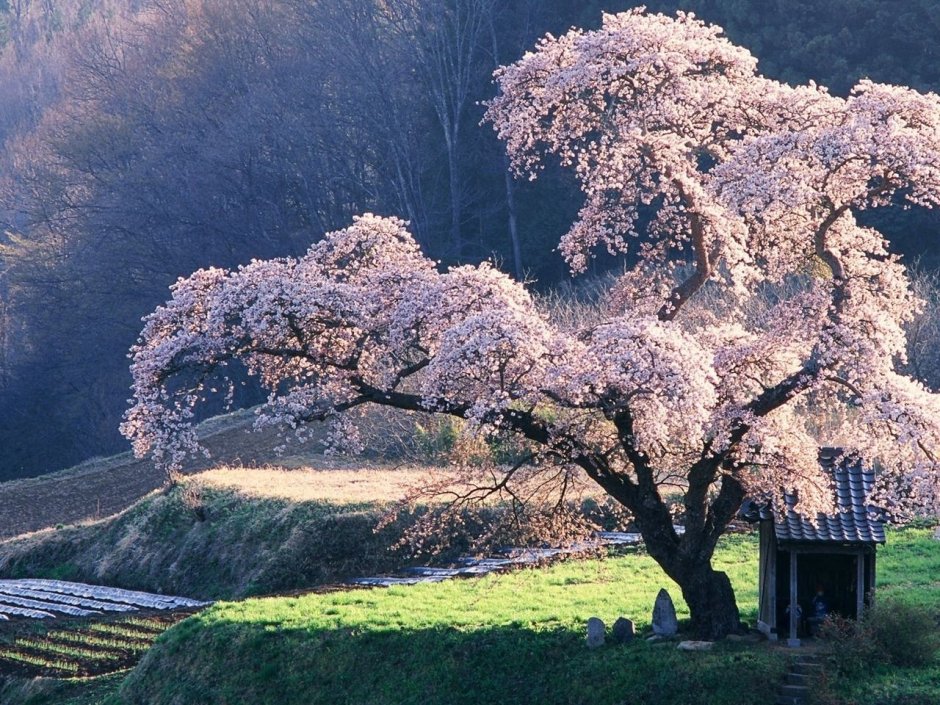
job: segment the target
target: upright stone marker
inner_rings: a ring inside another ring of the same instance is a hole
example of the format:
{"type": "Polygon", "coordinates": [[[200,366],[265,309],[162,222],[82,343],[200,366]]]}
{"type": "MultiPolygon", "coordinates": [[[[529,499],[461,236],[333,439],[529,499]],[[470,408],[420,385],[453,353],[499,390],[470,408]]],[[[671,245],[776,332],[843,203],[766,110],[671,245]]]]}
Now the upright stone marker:
{"type": "Polygon", "coordinates": [[[604,645],[605,641],[605,625],[603,621],[596,617],[590,617],[587,622],[587,633],[586,642],[588,647],[593,649],[604,645]]]}
{"type": "Polygon", "coordinates": [[[659,636],[668,637],[676,635],[678,631],[678,622],[673,602],[669,594],[665,589],[661,589],[658,594],[655,602],[652,617],[652,628],[655,635],[659,636]]]}
{"type": "Polygon", "coordinates": [[[635,634],[635,627],[632,621],[624,617],[620,617],[615,622],[612,628],[612,636],[614,641],[618,643],[625,644],[633,641],[635,634]]]}

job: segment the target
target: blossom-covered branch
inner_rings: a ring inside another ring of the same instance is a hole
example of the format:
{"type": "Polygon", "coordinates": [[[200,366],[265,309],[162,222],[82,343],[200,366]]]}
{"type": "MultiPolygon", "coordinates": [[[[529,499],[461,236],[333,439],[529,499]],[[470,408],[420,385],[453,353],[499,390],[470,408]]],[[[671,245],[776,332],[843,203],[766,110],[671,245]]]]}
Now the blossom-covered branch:
{"type": "MultiPolygon", "coordinates": [[[[300,259],[257,261],[233,271],[205,270],[177,283],[170,301],[150,316],[133,354],[134,400],[123,427],[139,454],[150,452],[172,470],[197,443],[189,425],[207,373],[237,359],[271,392],[259,422],[292,426],[323,418],[339,424],[332,440],[357,445],[349,412],[365,403],[459,416],[478,434],[513,433],[530,445],[531,472],[578,471],[631,511],[652,555],[681,586],[701,632],[718,636],[738,626],[730,582],[709,565],[714,546],[748,493],[782,500],[782,489],[796,491],[807,514],[833,506],[817,451],[830,443],[877,467],[878,499],[898,514],[918,510],[940,511],[940,398],[900,372],[905,354],[904,327],[919,309],[902,265],[879,232],[859,224],[859,212],[902,202],[933,208],[940,197],[940,97],[863,81],[848,98],[834,97],[818,86],[791,87],[758,76],[754,57],[690,15],[673,18],[637,11],[605,16],[601,30],[546,37],[520,61],[497,72],[499,92],[486,113],[505,143],[515,169],[535,176],[548,154],[574,169],[584,191],[585,205],[560,247],[575,272],[582,271],[597,247],[634,256],[610,293],[606,316],[581,331],[552,321],[522,285],[487,264],[441,270],[421,253],[401,220],[365,215],[316,244],[300,259]],[[681,477],[686,532],[677,536],[665,497],[681,477]],[[641,209],[649,225],[640,233],[641,209]]],[[[507,489],[521,466],[506,466],[504,481],[489,479],[481,488],[507,489]]]]}

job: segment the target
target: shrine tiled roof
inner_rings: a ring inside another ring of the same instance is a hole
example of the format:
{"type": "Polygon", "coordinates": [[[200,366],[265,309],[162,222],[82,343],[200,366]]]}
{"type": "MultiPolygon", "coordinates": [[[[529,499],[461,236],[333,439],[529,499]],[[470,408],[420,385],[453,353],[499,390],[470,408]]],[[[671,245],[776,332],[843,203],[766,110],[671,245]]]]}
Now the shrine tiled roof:
{"type": "Polygon", "coordinates": [[[781,542],[801,542],[850,544],[885,543],[884,524],[881,511],[868,503],[868,497],[874,484],[874,472],[864,468],[859,462],[843,458],[839,449],[822,448],[819,455],[820,464],[830,473],[838,511],[832,514],[818,513],[814,521],[795,510],[796,496],[785,494],[786,515],[782,520],[775,518],[769,504],[759,505],[751,501],[742,511],[742,516],[749,521],[774,520],[775,537],[781,542]]]}

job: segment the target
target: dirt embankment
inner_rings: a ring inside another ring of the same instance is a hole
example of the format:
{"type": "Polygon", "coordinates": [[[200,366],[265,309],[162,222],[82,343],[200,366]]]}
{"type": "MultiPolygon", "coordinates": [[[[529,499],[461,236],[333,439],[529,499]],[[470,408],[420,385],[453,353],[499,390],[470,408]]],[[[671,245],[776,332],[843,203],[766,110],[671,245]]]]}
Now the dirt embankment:
{"type": "MultiPolygon", "coordinates": [[[[48,528],[104,518],[124,510],[149,493],[165,485],[165,475],[148,460],[137,460],[128,452],[113,457],[91,460],[69,469],[33,478],[0,483],[0,539],[48,528]]],[[[250,408],[206,420],[199,426],[198,434],[210,457],[194,457],[183,470],[189,474],[220,466],[338,469],[382,466],[381,458],[399,455],[405,437],[414,430],[413,415],[374,410],[362,425],[363,438],[371,452],[364,457],[343,459],[323,456],[321,442],[326,434],[326,427],[307,427],[303,443],[275,429],[253,430],[256,415],[250,408]]]]}
{"type": "Polygon", "coordinates": [[[255,594],[267,594],[335,582],[363,572],[389,570],[400,563],[388,550],[398,537],[389,532],[379,537],[374,532],[380,513],[365,511],[338,512],[317,503],[296,503],[248,498],[231,491],[204,490],[199,498],[200,516],[191,509],[185,485],[165,494],[151,494],[122,514],[95,524],[41,532],[0,542],[0,578],[36,577],[57,578],[208,599],[230,599],[255,594]]]}
{"type": "MultiPolygon", "coordinates": [[[[401,536],[402,526],[391,525],[377,533],[375,527],[386,508],[427,477],[426,467],[383,463],[375,457],[341,458],[323,456],[316,433],[304,443],[288,443],[286,455],[276,452],[286,440],[272,429],[253,433],[254,414],[249,410],[206,421],[198,431],[211,457],[199,458],[185,469],[190,478],[168,492],[153,492],[164,485],[164,475],[149,462],[136,460],[129,454],[91,461],[55,474],[0,484],[0,577],[51,577],[214,599],[306,587],[397,567],[404,558],[389,550],[401,536]]],[[[391,423],[379,417],[369,430],[390,437],[391,423]]],[[[369,446],[381,448],[381,438],[369,446]]]]}
{"type": "MultiPolygon", "coordinates": [[[[148,460],[136,460],[130,452],[108,458],[91,460],[73,468],[33,478],[0,483],[0,539],[47,528],[103,518],[124,510],[150,492],[163,486],[166,476],[148,460]]],[[[299,456],[306,460],[315,450],[315,441],[289,446],[291,456],[279,457],[275,449],[285,441],[272,431],[256,433],[250,429],[254,416],[250,411],[241,411],[208,421],[201,428],[202,441],[210,453],[210,458],[196,458],[184,470],[188,474],[220,464],[262,465],[276,462],[280,465],[297,466],[299,456]]]]}

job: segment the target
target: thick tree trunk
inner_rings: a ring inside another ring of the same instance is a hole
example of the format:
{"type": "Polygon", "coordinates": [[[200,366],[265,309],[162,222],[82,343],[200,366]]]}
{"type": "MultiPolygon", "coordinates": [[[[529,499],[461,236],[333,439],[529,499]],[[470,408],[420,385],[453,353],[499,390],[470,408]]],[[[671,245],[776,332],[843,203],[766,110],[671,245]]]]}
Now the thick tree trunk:
{"type": "Polygon", "coordinates": [[[699,637],[709,640],[719,639],[740,630],[740,616],[736,603],[735,595],[728,576],[723,572],[715,571],[707,560],[699,564],[690,566],[687,572],[681,574],[681,580],[677,580],[690,610],[693,629],[699,637]]]}
{"type": "Polygon", "coordinates": [[[688,550],[695,542],[694,537],[686,536],[678,541],[687,542],[681,551],[676,541],[664,542],[662,532],[646,531],[641,525],[640,529],[650,555],[679,586],[690,611],[693,630],[699,638],[710,640],[720,639],[730,634],[740,631],[740,617],[734,592],[729,579],[725,573],[713,569],[711,565],[711,553],[707,550],[698,549],[688,550]]]}
{"type": "Polygon", "coordinates": [[[727,575],[712,568],[711,561],[716,540],[709,540],[703,525],[687,522],[685,534],[680,537],[673,530],[671,518],[664,504],[651,500],[634,513],[635,520],[650,555],[679,586],[690,611],[693,629],[700,638],[710,640],[720,639],[740,630],[740,618],[733,589],[727,575]]]}

